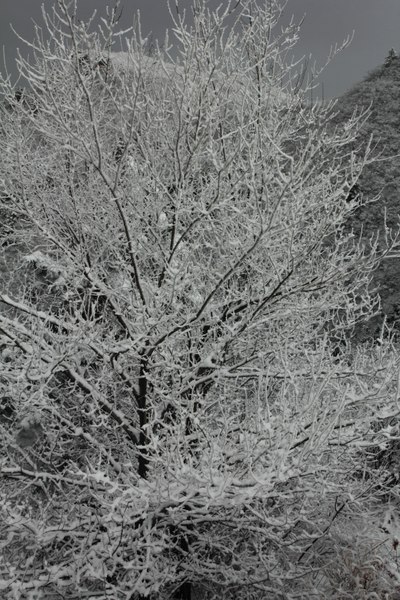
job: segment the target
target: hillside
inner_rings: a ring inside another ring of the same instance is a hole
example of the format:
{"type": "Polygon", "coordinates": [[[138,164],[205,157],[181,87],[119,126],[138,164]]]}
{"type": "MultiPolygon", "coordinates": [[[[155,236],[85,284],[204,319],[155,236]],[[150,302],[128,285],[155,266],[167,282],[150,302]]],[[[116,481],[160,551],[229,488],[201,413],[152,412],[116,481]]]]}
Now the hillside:
{"type": "MultiPolygon", "coordinates": [[[[379,160],[366,166],[359,182],[359,191],[365,199],[372,202],[358,212],[352,222],[355,231],[362,232],[364,239],[371,239],[379,233],[381,240],[385,233],[385,214],[387,226],[395,232],[398,228],[400,208],[399,190],[400,186],[400,59],[392,49],[383,64],[368,74],[366,78],[356,85],[338,100],[335,122],[339,127],[357,111],[370,108],[370,115],[362,130],[362,144],[365,148],[371,139],[374,154],[379,160]]],[[[389,258],[383,262],[375,274],[373,283],[378,286],[382,302],[382,315],[380,319],[375,319],[366,330],[367,335],[376,334],[382,321],[382,317],[386,316],[388,322],[398,328],[400,324],[400,261],[396,258],[389,258]]]]}

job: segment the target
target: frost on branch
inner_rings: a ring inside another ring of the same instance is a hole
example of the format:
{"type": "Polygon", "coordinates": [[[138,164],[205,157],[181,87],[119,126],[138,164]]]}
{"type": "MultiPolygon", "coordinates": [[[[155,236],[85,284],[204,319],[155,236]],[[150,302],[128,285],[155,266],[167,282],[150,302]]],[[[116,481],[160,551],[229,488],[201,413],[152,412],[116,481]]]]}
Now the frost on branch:
{"type": "MultiPolygon", "coordinates": [[[[1,248],[0,303],[1,552],[0,587],[3,598],[117,598],[123,600],[213,598],[365,598],[365,589],[382,597],[398,586],[393,536],[380,527],[386,502],[396,503],[399,483],[388,475],[387,461],[371,459],[397,441],[398,355],[385,335],[378,346],[353,348],[348,340],[353,327],[375,313],[380,301],[370,292],[370,276],[385,251],[364,244],[345,228],[348,217],[363,202],[359,195],[347,199],[371,153],[357,153],[357,134],[366,115],[354,116],[340,132],[330,127],[332,105],[310,107],[296,84],[299,74],[284,59],[298,35],[295,26],[280,33],[278,3],[227,5],[218,11],[196,2],[193,23],[186,22],[181,9],[171,11],[173,36],[149,58],[138,26],[118,54],[117,15],[112,12],[95,33],[73,19],[74,7],[61,0],[51,14],[43,13],[50,43],[37,36],[31,63],[21,58],[18,67],[28,84],[21,103],[6,78],[1,81],[0,171],[1,198],[17,219],[1,248]]],[[[392,235],[391,250],[399,244],[392,235]]]]}

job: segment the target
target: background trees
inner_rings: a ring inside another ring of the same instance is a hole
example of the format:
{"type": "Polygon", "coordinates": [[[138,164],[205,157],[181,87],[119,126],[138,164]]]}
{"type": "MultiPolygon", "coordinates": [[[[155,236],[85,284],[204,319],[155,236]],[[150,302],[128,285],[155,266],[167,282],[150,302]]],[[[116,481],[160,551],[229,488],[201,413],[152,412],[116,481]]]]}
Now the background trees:
{"type": "MultiPolygon", "coordinates": [[[[369,108],[370,114],[360,133],[359,142],[370,143],[372,135],[376,154],[380,158],[364,169],[359,182],[359,191],[368,201],[368,205],[357,211],[352,219],[352,224],[356,230],[361,231],[365,239],[376,236],[378,231],[381,238],[385,236],[385,227],[396,229],[398,225],[399,153],[399,115],[398,98],[400,78],[400,62],[393,48],[388,54],[383,64],[375,69],[337,101],[337,115],[333,119],[337,126],[346,121],[353,111],[369,108]]],[[[399,308],[399,296],[397,283],[399,276],[398,261],[394,259],[383,262],[374,273],[374,285],[378,287],[382,302],[381,314],[358,332],[367,336],[374,335],[384,318],[398,330],[399,308]]]]}
{"type": "MultiPolygon", "coordinates": [[[[3,564],[1,586],[4,597],[191,598],[256,598],[365,597],[365,589],[391,591],[397,583],[393,529],[380,530],[370,516],[381,510],[379,494],[387,493],[387,471],[367,461],[362,451],[382,447],[398,433],[391,420],[398,412],[397,354],[382,337],[380,347],[350,351],[344,333],[373,313],[377,305],[367,286],[379,258],[375,247],[366,248],[342,227],[361,199],[348,197],[370,155],[352,150],[365,114],[350,119],[340,131],[330,128],[331,106],[308,107],[296,85],[297,73],[286,61],[298,33],[294,27],[278,35],[279,3],[232,5],[211,12],[204,3],[194,3],[192,25],[178,9],[171,12],[175,42],[147,57],[139,26],[132,31],[125,52],[115,52],[119,36],[114,12],[96,33],[73,20],[74,5],[61,1],[53,14],[43,14],[50,41],[37,36],[33,62],[20,61],[20,71],[29,84],[19,100],[6,78],[2,81],[1,158],[2,210],[9,220],[3,228],[1,314],[2,540],[3,564]]],[[[392,481],[391,498],[396,498],[397,483],[392,481]]]]}

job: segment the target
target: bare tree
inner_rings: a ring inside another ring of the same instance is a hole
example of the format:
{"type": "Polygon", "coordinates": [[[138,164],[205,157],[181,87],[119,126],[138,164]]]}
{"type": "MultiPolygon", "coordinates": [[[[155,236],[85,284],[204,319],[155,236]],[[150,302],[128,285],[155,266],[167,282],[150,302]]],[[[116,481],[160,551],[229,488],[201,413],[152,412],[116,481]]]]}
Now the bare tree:
{"type": "MultiPolygon", "coordinates": [[[[355,324],[373,314],[379,301],[369,292],[370,275],[381,257],[373,243],[367,248],[343,227],[362,199],[348,197],[371,154],[353,151],[366,114],[355,115],[340,132],[329,125],[333,104],[310,107],[297,84],[302,65],[287,63],[298,32],[293,25],[279,32],[280,3],[228,3],[216,11],[196,1],[190,23],[178,7],[172,7],[173,38],[149,55],[137,24],[127,40],[118,30],[117,10],[111,11],[96,31],[73,20],[77,5],[60,0],[51,13],[43,13],[45,27],[30,44],[33,60],[19,59],[19,71],[28,84],[19,96],[4,76],[0,134],[2,237],[0,306],[2,463],[1,592],[4,598],[103,598],[124,599],[257,598],[366,597],[356,569],[377,575],[373,585],[384,593],[395,577],[394,559],[379,567],[357,560],[348,538],[350,529],[360,549],[389,548],[392,537],[370,522],[386,483],[381,471],[368,479],[364,449],[373,449],[398,435],[389,420],[398,413],[397,354],[382,337],[380,348],[351,349],[345,337],[355,324]]],[[[395,237],[384,252],[397,249],[395,237]]]]}

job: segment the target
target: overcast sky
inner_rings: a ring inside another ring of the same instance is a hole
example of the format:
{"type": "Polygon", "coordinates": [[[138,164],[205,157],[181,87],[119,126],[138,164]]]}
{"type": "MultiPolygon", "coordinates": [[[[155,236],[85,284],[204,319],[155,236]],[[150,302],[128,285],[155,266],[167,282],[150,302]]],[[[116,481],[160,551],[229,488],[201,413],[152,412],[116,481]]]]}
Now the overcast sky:
{"type": "MultiPolygon", "coordinates": [[[[342,94],[355,83],[360,80],[372,69],[382,63],[389,49],[393,46],[397,51],[400,46],[400,0],[288,0],[285,15],[294,14],[297,21],[305,15],[301,36],[301,40],[297,49],[297,55],[311,55],[321,64],[329,53],[331,45],[339,43],[354,30],[354,39],[350,47],[343,52],[325,71],[323,78],[325,96],[330,97],[342,94]]],[[[17,46],[22,46],[10,29],[10,22],[17,31],[27,38],[32,38],[33,29],[32,20],[41,23],[41,10],[42,0],[0,0],[0,46],[5,48],[8,65],[12,67],[17,46]]],[[[121,23],[123,27],[130,25],[135,10],[140,9],[144,34],[152,31],[155,38],[161,36],[169,22],[166,0],[121,0],[123,11],[121,23]]],[[[80,0],[79,5],[82,19],[86,19],[96,7],[101,13],[110,0],[80,0]]],[[[44,0],[45,6],[51,6],[54,0],[44,0]]],[[[182,5],[190,5],[190,0],[183,0],[182,5]]],[[[216,5],[219,0],[212,0],[216,5]]]]}

